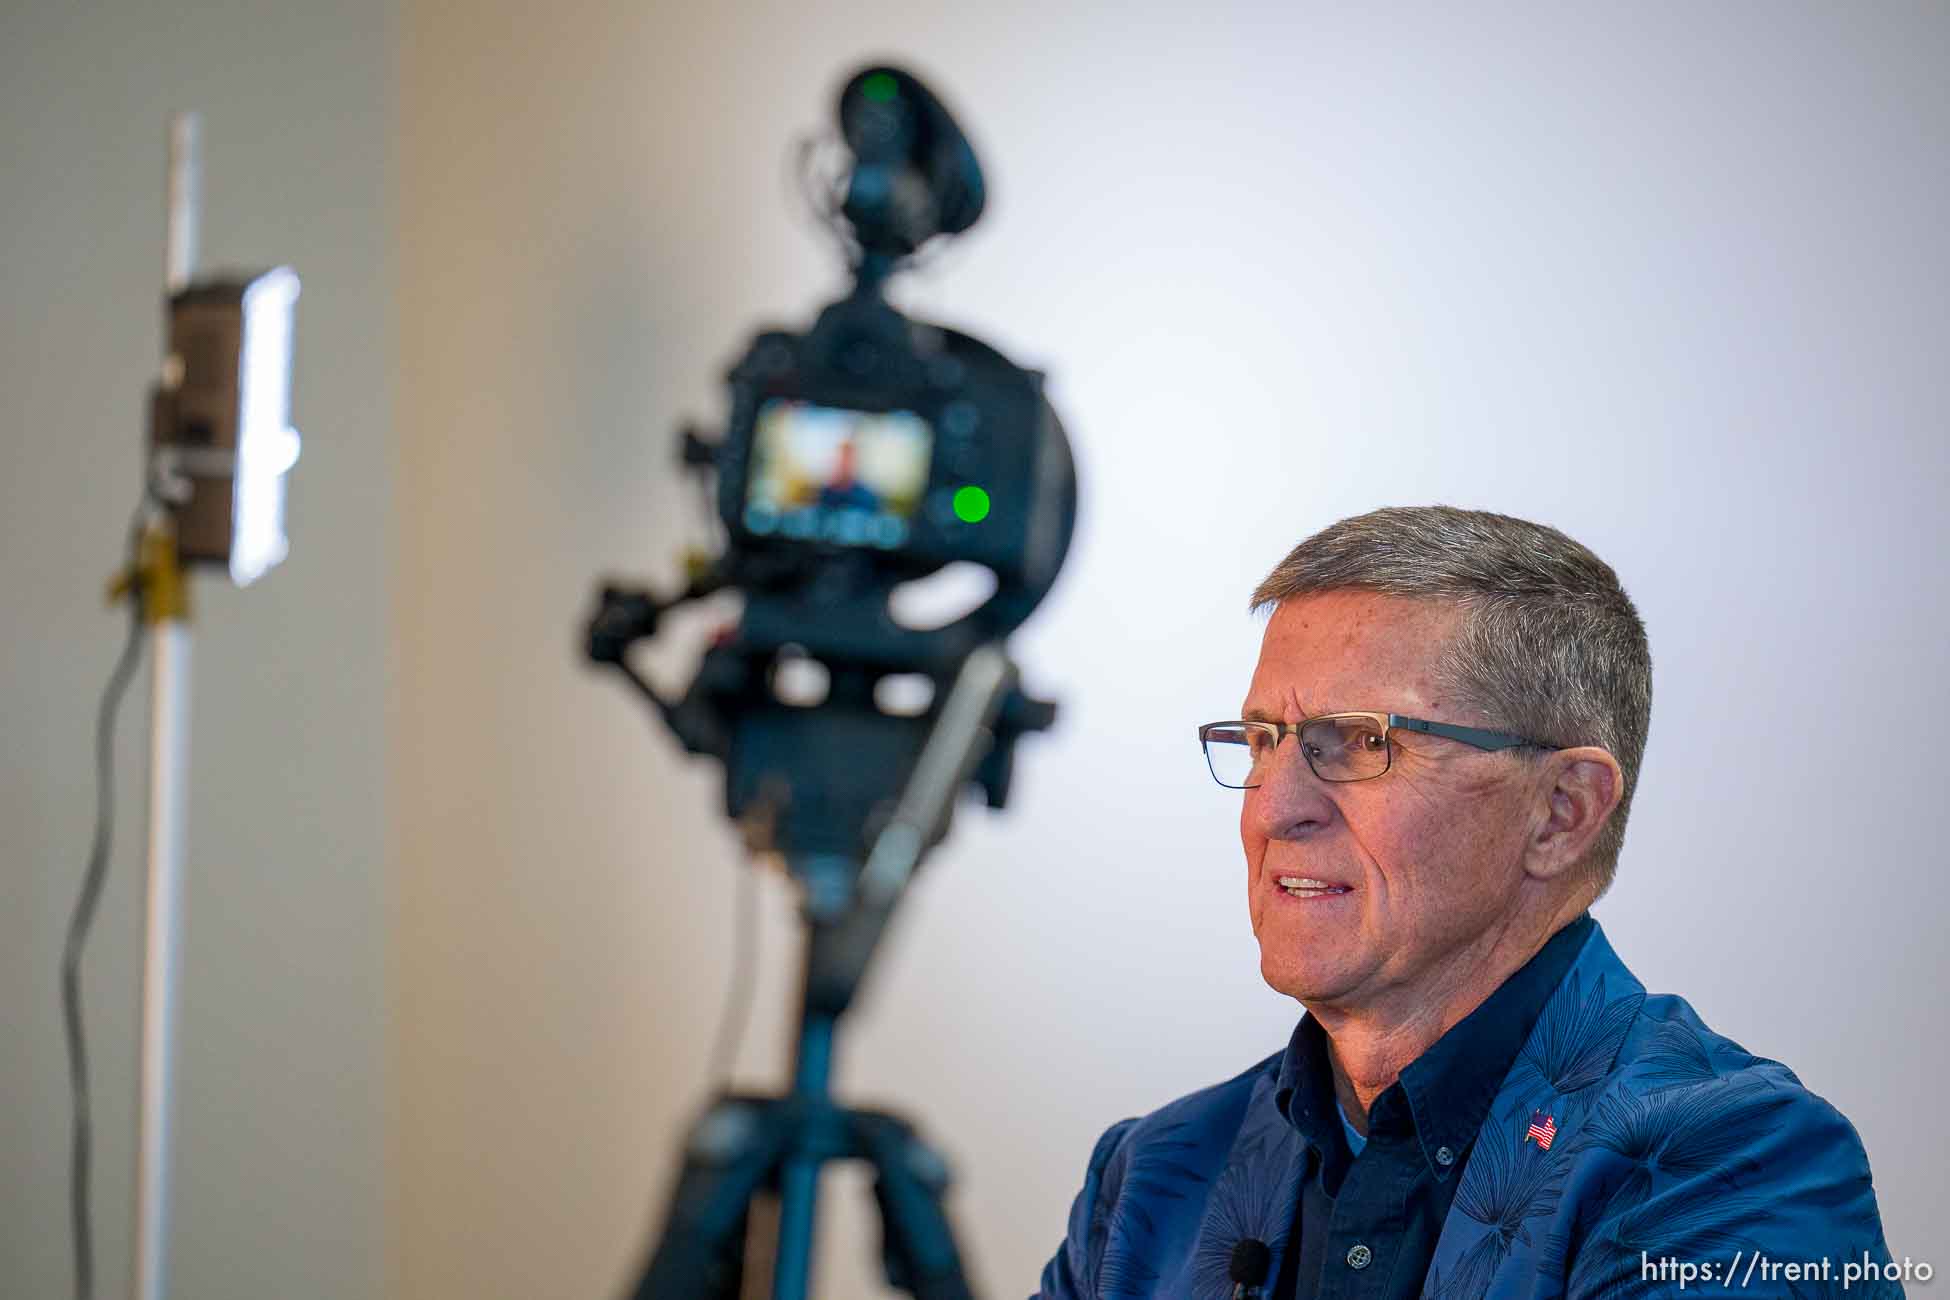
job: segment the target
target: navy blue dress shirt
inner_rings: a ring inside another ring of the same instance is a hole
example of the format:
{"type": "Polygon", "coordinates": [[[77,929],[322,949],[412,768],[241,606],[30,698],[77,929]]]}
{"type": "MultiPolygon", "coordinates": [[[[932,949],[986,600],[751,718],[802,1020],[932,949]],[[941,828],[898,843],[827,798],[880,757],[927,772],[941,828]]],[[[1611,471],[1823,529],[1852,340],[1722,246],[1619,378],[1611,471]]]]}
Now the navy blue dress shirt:
{"type": "Polygon", "coordinates": [[[1300,1021],[1282,1062],[1274,1099],[1311,1148],[1292,1240],[1274,1296],[1292,1300],[1411,1300],[1419,1296],[1468,1154],[1502,1083],[1542,1009],[1584,943],[1594,922],[1586,912],[1551,937],[1536,955],[1405,1069],[1369,1108],[1367,1140],[1358,1156],[1351,1154],[1337,1105],[1325,1033],[1310,1014],[1300,1021]]]}

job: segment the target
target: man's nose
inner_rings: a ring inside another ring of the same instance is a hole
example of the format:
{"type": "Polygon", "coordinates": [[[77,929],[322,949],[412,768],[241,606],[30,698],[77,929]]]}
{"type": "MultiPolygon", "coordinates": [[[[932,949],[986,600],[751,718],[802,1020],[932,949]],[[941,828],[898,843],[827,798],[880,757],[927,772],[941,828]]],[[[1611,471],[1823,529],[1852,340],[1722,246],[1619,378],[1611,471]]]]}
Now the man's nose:
{"type": "Polygon", "coordinates": [[[1252,791],[1248,812],[1258,830],[1269,838],[1294,838],[1331,821],[1334,805],[1327,795],[1327,785],[1313,772],[1301,750],[1300,738],[1287,736],[1263,763],[1258,787],[1252,791]]]}

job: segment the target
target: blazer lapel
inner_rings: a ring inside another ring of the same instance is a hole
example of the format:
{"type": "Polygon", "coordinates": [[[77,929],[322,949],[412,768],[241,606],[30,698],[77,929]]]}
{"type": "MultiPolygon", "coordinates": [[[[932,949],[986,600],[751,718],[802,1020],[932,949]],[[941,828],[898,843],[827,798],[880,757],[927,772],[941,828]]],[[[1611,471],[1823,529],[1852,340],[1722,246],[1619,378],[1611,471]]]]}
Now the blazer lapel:
{"type": "Polygon", "coordinates": [[[1309,1152],[1308,1144],[1273,1100],[1274,1079],[1270,1074],[1257,1085],[1220,1175],[1214,1182],[1200,1224],[1189,1286],[1181,1292],[1202,1300],[1226,1300],[1234,1290],[1230,1274],[1231,1253],[1241,1240],[1256,1239],[1268,1245],[1271,1256],[1264,1293],[1270,1294],[1282,1266],[1297,1211],[1299,1191],[1309,1152]]]}
{"type": "Polygon", "coordinates": [[[1615,953],[1597,926],[1545,1006],[1511,1068],[1474,1143],[1440,1235],[1423,1291],[1424,1300],[1474,1300],[1485,1295],[1498,1271],[1516,1255],[1530,1268],[1542,1244],[1542,1228],[1558,1205],[1568,1167],[1568,1150],[1601,1083],[1608,1077],[1645,998],[1645,990],[1615,953]]]}

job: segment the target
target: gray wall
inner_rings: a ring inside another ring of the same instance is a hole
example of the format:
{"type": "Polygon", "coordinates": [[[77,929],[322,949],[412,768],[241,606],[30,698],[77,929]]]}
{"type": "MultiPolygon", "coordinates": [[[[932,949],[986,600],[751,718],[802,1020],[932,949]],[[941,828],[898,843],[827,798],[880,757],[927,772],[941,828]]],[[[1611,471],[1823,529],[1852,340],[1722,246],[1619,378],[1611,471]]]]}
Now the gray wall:
{"type": "MultiPolygon", "coordinates": [[[[1078,446],[1087,500],[1070,568],[1016,646],[1032,687],[1064,701],[1059,731],[1024,743],[1010,812],[967,810],[924,876],[840,1058],[844,1093],[909,1111],[956,1158],[967,1249],[994,1295],[1030,1290],[1102,1127],[1234,1072],[1282,1043],[1297,1009],[1261,986],[1241,893],[1234,805],[1203,777],[1190,726],[1236,707],[1258,646],[1245,592],[1300,535],[1376,504],[1447,501],[1550,521],[1612,561],[1648,620],[1657,667],[1655,724],[1619,884],[1597,913],[1648,986],[1685,993],[1714,1027],[1791,1066],[1854,1119],[1870,1152],[1893,1250],[1939,1263],[1947,1133],[1930,1087],[1946,1067],[1938,931],[1947,895],[1928,719],[1943,715],[1945,409],[1950,9],[1790,5],[1363,9],[1316,5],[648,7],[598,0],[545,10],[505,2],[222,21],[214,10],[148,33],[138,12],[6,18],[6,156],[8,461],[5,836],[12,859],[0,941],[14,1054],[0,1139],[19,1212],[0,1231],[9,1293],[62,1285],[65,1111],[53,972],[88,822],[87,719],[119,625],[94,604],[132,484],[138,396],[152,366],[157,124],[226,32],[260,56],[209,93],[213,253],[292,260],[305,273],[293,562],[257,592],[205,590],[186,1031],[182,1294],[614,1295],[636,1267],[707,1074],[706,1051],[729,970],[737,855],[709,768],[687,760],[619,685],[578,664],[574,636],[599,573],[671,579],[698,524],[669,464],[674,421],[722,416],[721,370],[760,322],[804,321],[840,275],[781,182],[789,140],[825,125],[837,78],[866,56],[911,60],[958,108],[990,168],[994,206],[978,230],[904,290],[908,302],[1044,367],[1078,446]],[[1834,706],[1867,733],[1814,720],[1834,706]]],[[[132,1028],[134,805],[90,974],[105,1125],[125,1117],[132,1028]]],[[[759,1006],[735,1075],[752,1087],[782,1079],[794,971],[790,892],[765,878],[759,1006]]],[[[862,1180],[838,1179],[822,1213],[822,1294],[877,1295],[862,1180]]],[[[125,1217],[126,1131],[106,1142],[101,1219],[125,1217]]],[[[687,620],[651,665],[680,682],[711,620],[687,620]]],[[[133,708],[123,788],[140,790],[133,708]]]]}
{"type": "MultiPolygon", "coordinates": [[[[0,1295],[71,1295],[67,1207],[68,1097],[58,1007],[58,959],[93,825],[93,712],[126,624],[102,599],[139,486],[145,403],[158,355],[164,122],[173,108],[205,111],[206,267],[293,264],[302,275],[294,413],[307,441],[289,501],[294,550],[286,566],[245,594],[208,580],[198,585],[190,838],[181,1006],[174,1295],[221,1298],[376,1296],[381,1283],[386,613],[391,564],[392,307],[390,138],[395,122],[395,25],[387,4],[19,4],[0,10],[0,380],[6,415],[0,446],[0,588],[7,600],[0,654],[0,1017],[7,1049],[0,1070],[0,1295]]],[[[85,965],[84,992],[95,1077],[98,1295],[127,1294],[147,673],[132,686],[122,715],[116,855],[85,965]]]]}

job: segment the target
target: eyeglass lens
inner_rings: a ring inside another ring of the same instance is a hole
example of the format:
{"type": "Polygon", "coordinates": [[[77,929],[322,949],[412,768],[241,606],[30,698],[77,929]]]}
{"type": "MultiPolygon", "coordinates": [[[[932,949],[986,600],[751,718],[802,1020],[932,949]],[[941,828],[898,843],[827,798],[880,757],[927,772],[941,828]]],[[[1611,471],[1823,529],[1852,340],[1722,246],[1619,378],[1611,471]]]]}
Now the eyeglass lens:
{"type": "MultiPolygon", "coordinates": [[[[1297,737],[1302,752],[1317,776],[1326,781],[1349,781],[1380,776],[1390,764],[1386,732],[1370,717],[1319,718],[1308,723],[1297,737]]],[[[1259,785],[1275,761],[1276,735],[1271,727],[1247,723],[1213,725],[1206,730],[1204,747],[1211,773],[1220,784],[1233,788],[1246,788],[1259,785]]]]}

